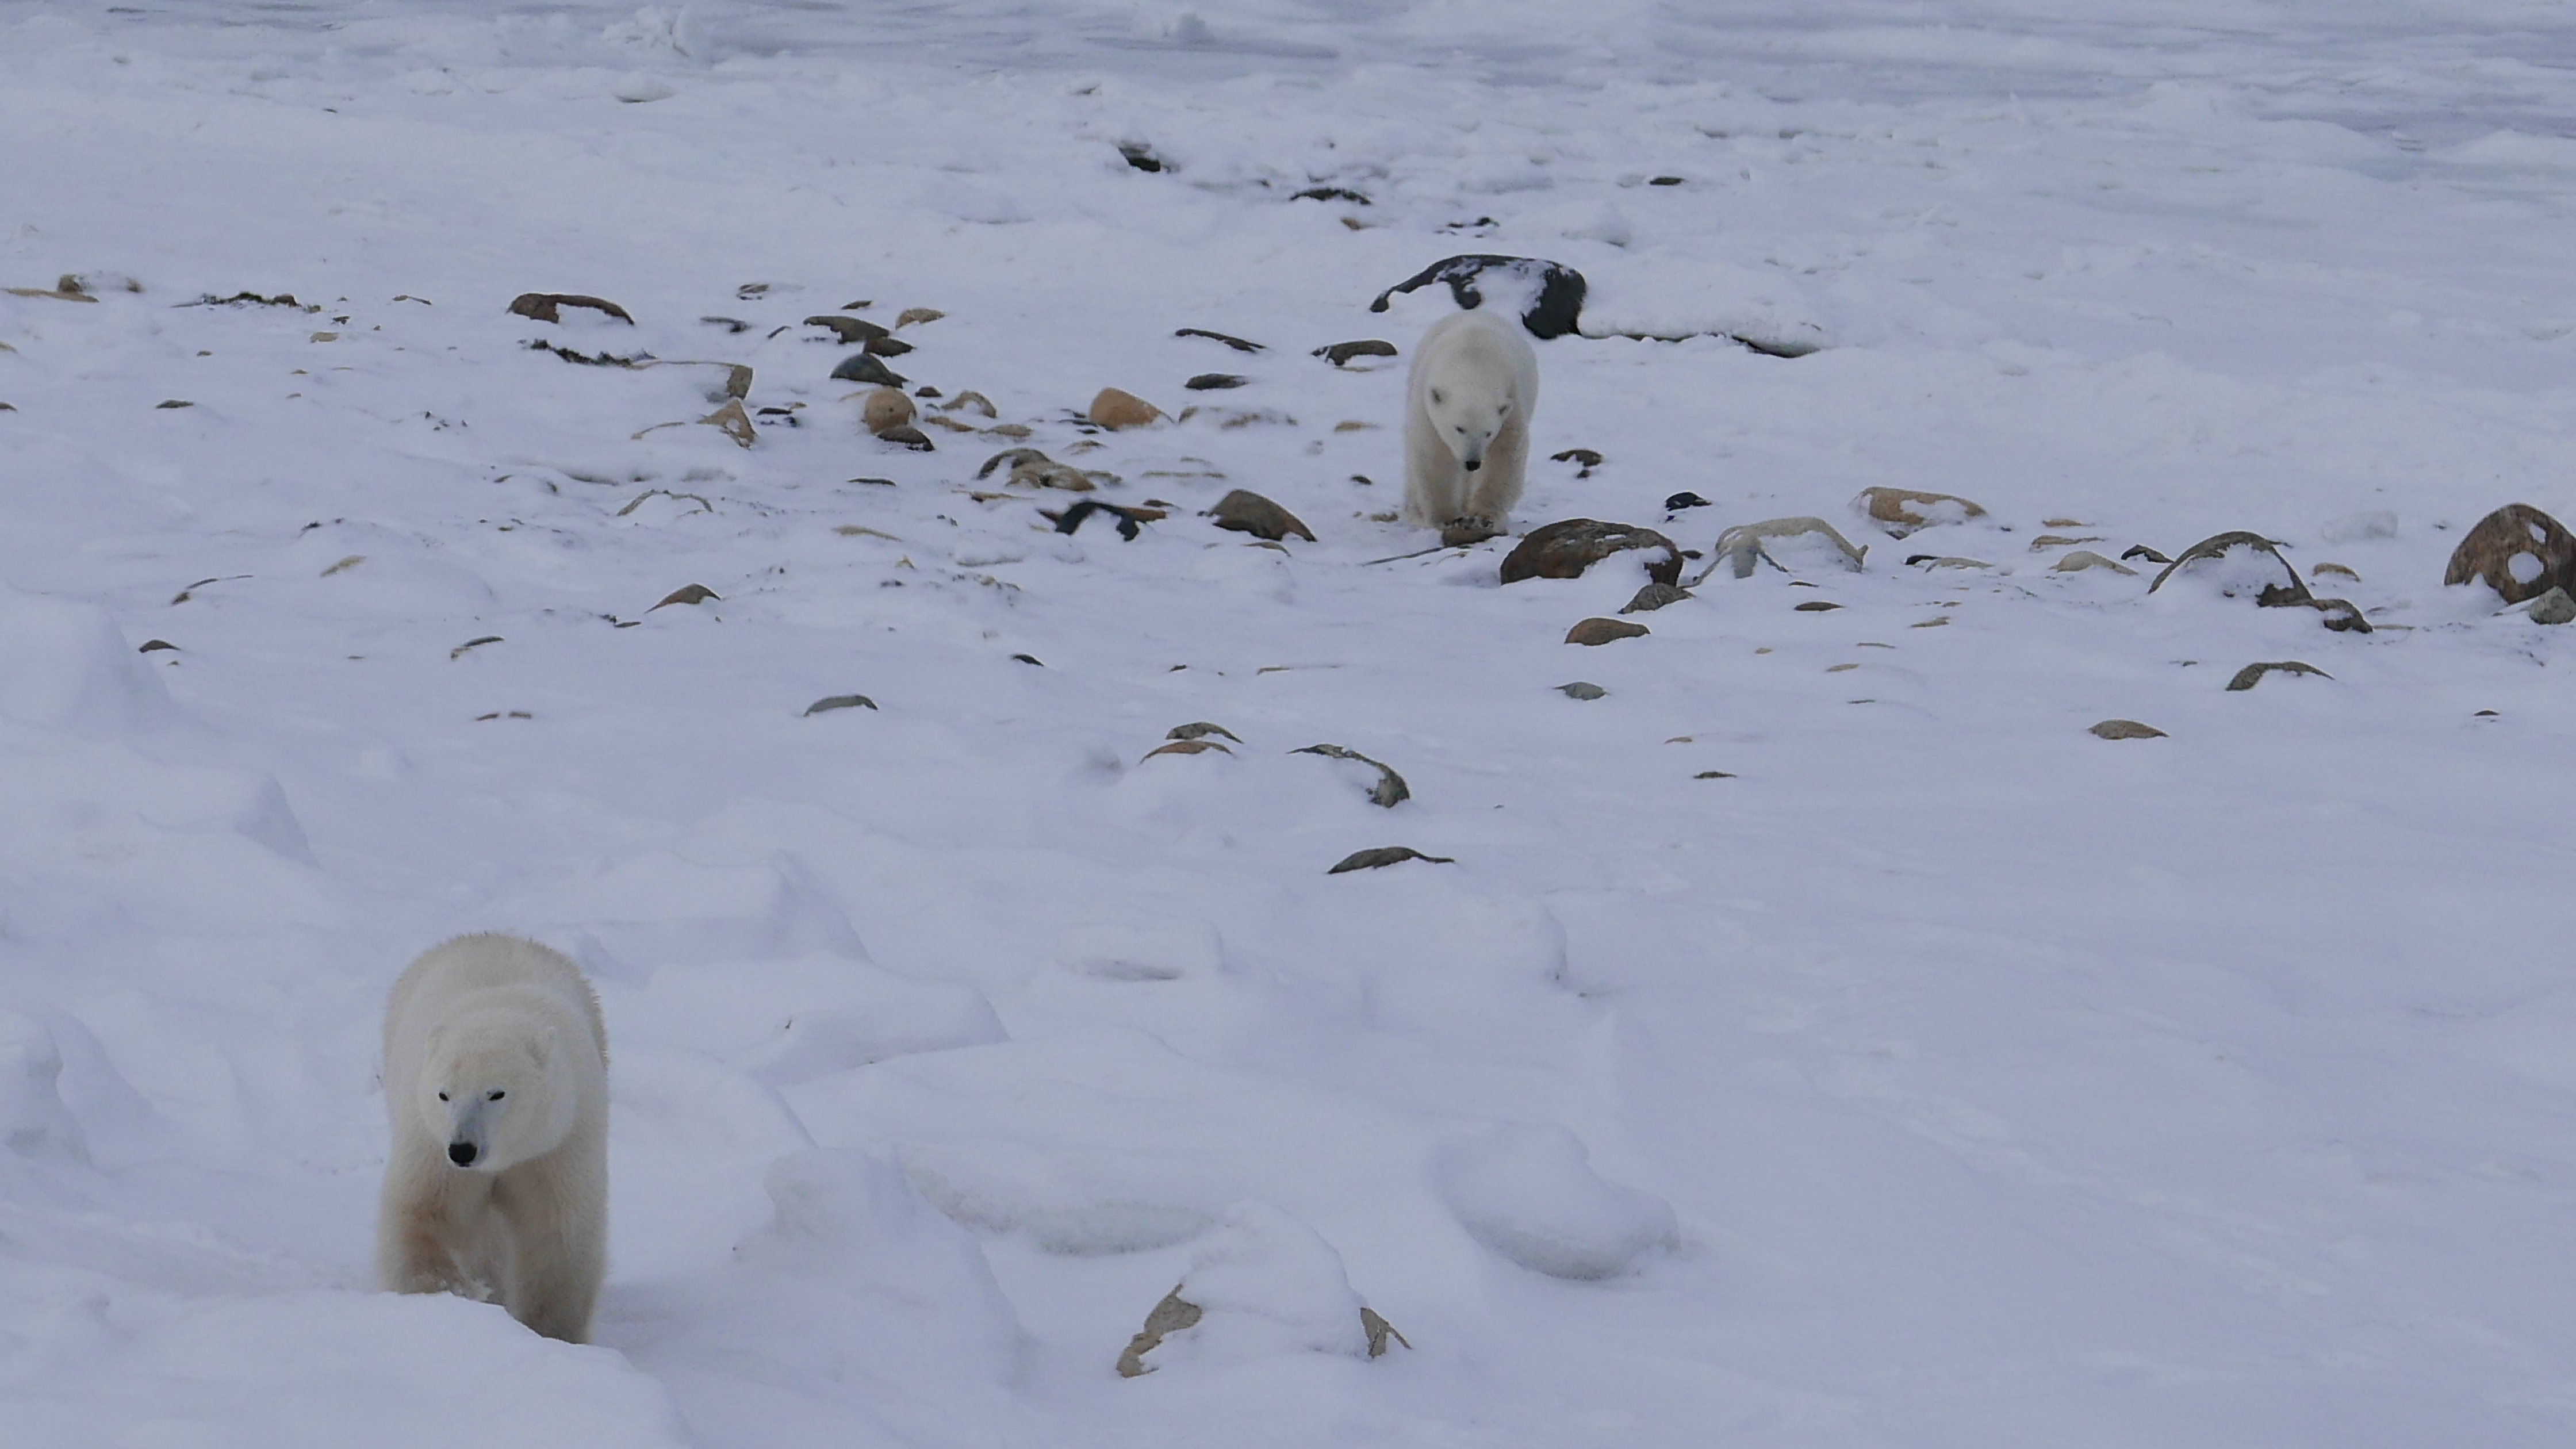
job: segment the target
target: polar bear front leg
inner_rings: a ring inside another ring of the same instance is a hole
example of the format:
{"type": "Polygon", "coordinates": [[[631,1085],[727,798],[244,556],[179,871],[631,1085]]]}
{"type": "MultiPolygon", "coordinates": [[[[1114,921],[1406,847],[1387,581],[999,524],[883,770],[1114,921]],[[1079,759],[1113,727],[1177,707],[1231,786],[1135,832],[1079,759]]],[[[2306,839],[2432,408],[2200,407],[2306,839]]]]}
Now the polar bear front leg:
{"type": "Polygon", "coordinates": [[[482,1194],[475,1183],[450,1181],[443,1164],[432,1166],[402,1158],[390,1166],[380,1208],[377,1249],[378,1276],[384,1289],[400,1293],[453,1293],[482,1298],[488,1290],[476,1281],[474,1269],[464,1258],[457,1214],[479,1211],[482,1194]]]}
{"type": "Polygon", "coordinates": [[[1508,531],[1511,516],[1524,490],[1529,439],[1526,420],[1515,415],[1490,444],[1479,473],[1467,475],[1462,510],[1465,520],[1484,525],[1492,535],[1508,531]]]}

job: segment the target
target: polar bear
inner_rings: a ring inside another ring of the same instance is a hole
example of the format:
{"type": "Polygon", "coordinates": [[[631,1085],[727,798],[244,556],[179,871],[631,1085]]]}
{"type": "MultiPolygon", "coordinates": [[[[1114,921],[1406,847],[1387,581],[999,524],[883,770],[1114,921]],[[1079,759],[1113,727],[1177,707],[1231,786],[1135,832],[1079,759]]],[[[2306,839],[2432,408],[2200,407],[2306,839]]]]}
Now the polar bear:
{"type": "Polygon", "coordinates": [[[381,1284],[396,1293],[451,1292],[498,1304],[540,1335],[584,1343],[605,1269],[608,1105],[605,1034],[595,994],[572,961],[546,946],[506,935],[475,933],[435,946],[412,963],[391,990],[384,1030],[384,1079],[393,1139],[380,1208],[377,1253],[381,1284]]]}
{"type": "Polygon", "coordinates": [[[1444,529],[1444,536],[1490,537],[1504,530],[1524,487],[1531,415],[1537,402],[1539,380],[1536,353],[1516,322],[1494,312],[1472,309],[1447,316],[1425,332],[1409,372],[1406,426],[1407,480],[1404,521],[1444,529]]]}

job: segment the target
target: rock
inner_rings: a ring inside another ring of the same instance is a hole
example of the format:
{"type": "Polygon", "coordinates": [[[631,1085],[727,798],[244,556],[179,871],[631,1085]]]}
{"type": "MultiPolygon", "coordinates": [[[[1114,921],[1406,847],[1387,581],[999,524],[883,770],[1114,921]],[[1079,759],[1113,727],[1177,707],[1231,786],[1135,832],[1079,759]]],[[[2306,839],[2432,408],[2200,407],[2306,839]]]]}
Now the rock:
{"type": "Polygon", "coordinates": [[[1955,495],[1879,486],[1866,488],[1854,499],[1854,504],[1898,539],[1922,528],[1985,516],[1988,510],[1973,501],[1955,495]]]}
{"type": "Polygon", "coordinates": [[[1345,187],[1324,185],[1318,185],[1299,190],[1291,195],[1290,200],[1340,201],[1364,206],[1373,204],[1365,194],[1345,187]]]}
{"type": "Polygon", "coordinates": [[[2153,548],[2142,545],[2133,545],[2119,556],[2123,560],[2140,559],[2160,565],[2170,564],[2174,561],[2168,556],[2153,548]]]}
{"type": "Polygon", "coordinates": [[[2072,536],[2053,534],[2044,534],[2032,539],[2028,551],[2039,552],[2054,548],[2067,547],[2090,542],[2102,541],[2101,536],[2072,536]]]}
{"type": "Polygon", "coordinates": [[[1556,687],[1560,692],[1573,699],[1581,701],[1591,701],[1606,697],[1608,691],[1599,685],[1585,681],[1576,681],[1556,687]]]}
{"type": "Polygon", "coordinates": [[[719,428],[741,447],[753,447],[757,440],[756,430],[740,399],[731,399],[710,414],[699,419],[699,423],[719,428]]]}
{"type": "Polygon", "coordinates": [[[1436,283],[1446,283],[1460,309],[1474,310],[1483,304],[1480,281],[1489,274],[1508,283],[1511,290],[1531,294],[1520,316],[1524,326],[1535,338],[1551,339],[1575,332],[1588,288],[1585,278],[1572,268],[1544,259],[1486,254],[1468,254],[1443,259],[1381,293],[1370,305],[1371,312],[1388,311],[1391,296],[1436,283]]]}
{"type": "Polygon", "coordinates": [[[1242,353],[1256,353],[1266,350],[1264,345],[1229,335],[1194,327],[1182,327],[1173,334],[1177,337],[1195,337],[1216,341],[1242,353]]]}
{"type": "Polygon", "coordinates": [[[1191,376],[1184,384],[1186,390],[1200,391],[1211,390],[1228,390],[1247,386],[1249,379],[1241,375],[1218,373],[1204,373],[1191,376]]]}
{"type": "Polygon", "coordinates": [[[804,319],[805,325],[822,327],[832,331],[837,341],[845,345],[860,345],[889,336],[889,329],[879,324],[862,319],[838,314],[818,314],[804,319]]]}
{"type": "Polygon", "coordinates": [[[2311,578],[2320,578],[2330,575],[2359,582],[2361,577],[2355,569],[2337,562],[2320,562],[2310,569],[2311,578]]]}
{"type": "Polygon", "coordinates": [[[944,412],[963,410],[972,411],[988,419],[998,419],[998,410],[989,398],[977,391],[965,390],[954,397],[938,404],[938,410],[944,412]]]}
{"type": "MultiPolygon", "coordinates": [[[[1169,515],[1164,510],[1150,507],[1125,507],[1086,497],[1061,511],[1039,510],[1041,516],[1050,519],[1059,534],[1074,534],[1091,516],[1104,515],[1116,519],[1115,527],[1123,539],[1133,541],[1140,536],[1142,525],[1160,520],[1169,515]]],[[[1087,481],[1081,486],[1090,487],[1087,481]]]]}
{"type": "Polygon", "coordinates": [[[2251,663],[2237,672],[2226,686],[2228,692],[2250,691],[2266,674],[2275,672],[2331,678],[2326,672],[2302,661],[2290,660],[2251,663]]]}
{"type": "Polygon", "coordinates": [[[1180,1290],[1177,1286],[1150,1310],[1141,1330],[1135,1335],[1117,1360],[1116,1370],[1122,1377],[1135,1378],[1153,1372],[1153,1367],[1143,1363],[1143,1356],[1159,1347],[1166,1336],[1197,1325],[1203,1317],[1203,1310],[1179,1297],[1180,1290]]]}
{"type": "Polygon", "coordinates": [[[1362,850],[1353,853],[1328,870],[1328,874],[1346,873],[1360,870],[1381,868],[1411,860],[1420,860],[1432,863],[1455,863],[1454,858],[1427,855],[1408,846],[1389,846],[1362,850]]]}
{"type": "Polygon", "coordinates": [[[2576,588],[2576,537],[2551,516],[2530,505],[2515,503],[2491,512],[2466,534],[2452,554],[2443,580],[2446,586],[2482,580],[2510,604],[2536,598],[2554,588],[2576,588]]]}
{"type": "Polygon", "coordinates": [[[1787,571],[1769,552],[1768,541],[1775,539],[1785,540],[1811,534],[1830,542],[1838,552],[1843,566],[1854,572],[1864,568],[1866,550],[1854,546],[1822,518],[1799,516],[1773,519],[1729,528],[1720,535],[1714,550],[1716,556],[1707,572],[1713,572],[1719,563],[1730,564],[1735,578],[1750,577],[1759,561],[1787,571]]]}
{"type": "Polygon", "coordinates": [[[878,358],[862,350],[845,358],[835,367],[830,375],[833,380],[850,381],[890,387],[902,387],[908,382],[906,378],[890,369],[878,358]]]}
{"type": "Polygon", "coordinates": [[[1317,539],[1309,528],[1282,506],[1250,490],[1236,489],[1226,494],[1208,514],[1220,529],[1245,532],[1263,540],[1278,541],[1292,534],[1311,542],[1317,539]]]}
{"type": "Polygon", "coordinates": [[[1644,550],[1641,560],[1653,582],[1677,586],[1681,561],[1679,550],[1668,537],[1656,531],[1627,524],[1579,518],[1551,523],[1528,533],[1501,563],[1500,576],[1504,584],[1535,578],[1577,579],[1593,565],[1620,552],[1644,550]]]}
{"type": "Polygon", "coordinates": [[[1589,646],[1596,646],[1622,639],[1645,636],[1651,631],[1644,625],[1612,618],[1593,617],[1581,621],[1571,628],[1565,638],[1565,643],[1589,646]]]}
{"type": "Polygon", "coordinates": [[[908,424],[899,424],[885,429],[877,435],[882,442],[901,446],[917,452],[927,452],[936,450],[933,442],[917,428],[908,424]]]}
{"type": "Polygon", "coordinates": [[[2348,600],[2333,598],[2311,598],[2304,601],[2304,605],[2318,610],[2323,616],[2323,624],[2329,631],[2369,633],[2373,631],[2360,609],[2348,600]]]}
{"type": "Polygon", "coordinates": [[[914,307],[903,310],[899,315],[895,325],[898,329],[918,324],[925,324],[943,319],[947,314],[938,309],[926,307],[914,307]]]}
{"type": "Polygon", "coordinates": [[[1030,447],[1015,447],[1000,451],[989,458],[980,466],[976,475],[979,480],[989,477],[997,468],[1007,467],[1015,472],[1023,466],[1048,464],[1053,461],[1040,450],[1030,447]]]}
{"type": "Polygon", "coordinates": [[[865,695],[850,694],[825,697],[814,702],[803,712],[803,717],[852,708],[863,708],[873,711],[879,708],[872,699],[865,695]]]}
{"type": "Polygon", "coordinates": [[[2104,740],[2117,740],[2167,737],[2165,732],[2137,721],[2124,719],[2106,719],[2088,728],[2089,732],[2104,740]]]}
{"type": "Polygon", "coordinates": [[[1149,752],[1144,758],[1148,759],[1162,755],[1192,755],[1211,751],[1232,754],[1226,746],[1213,740],[1198,738],[1171,740],[1149,752]]]}
{"type": "Polygon", "coordinates": [[[507,309],[510,313],[549,323],[560,323],[560,308],[568,306],[594,310],[632,325],[635,319],[622,306],[602,298],[584,294],[526,293],[514,298],[507,309]]]}
{"type": "Polygon", "coordinates": [[[867,354],[879,357],[900,357],[916,349],[911,343],[889,336],[867,339],[863,349],[867,354]]]}
{"type": "Polygon", "coordinates": [[[702,585],[692,583],[673,591],[658,602],[652,609],[675,605],[697,605],[710,600],[721,601],[721,596],[702,585]]]}
{"type": "Polygon", "coordinates": [[[1440,546],[1444,548],[1455,547],[1469,547],[1503,535],[1503,530],[1484,519],[1458,519],[1445,524],[1440,531],[1440,546]]]}
{"type": "Polygon", "coordinates": [[[2398,531],[2398,519],[2392,510],[2372,510],[2344,516],[2328,521],[2319,527],[2319,536],[2328,543],[2345,543],[2384,538],[2394,538],[2398,531]]]}
{"type": "Polygon", "coordinates": [[[162,651],[176,651],[179,647],[169,641],[157,638],[153,638],[146,641],[138,647],[137,653],[146,653],[162,651]]]}
{"type": "Polygon", "coordinates": [[[1392,343],[1375,339],[1364,339],[1338,343],[1315,349],[1311,355],[1325,358],[1337,367],[1344,367],[1356,357],[1396,357],[1399,351],[1392,343]]]}
{"type": "Polygon", "coordinates": [[[1381,762],[1339,745],[1319,744],[1290,752],[1315,754],[1358,762],[1372,766],[1380,772],[1380,778],[1368,793],[1372,803],[1389,809],[1411,797],[1409,787],[1400,774],[1381,762]]]}
{"type": "Polygon", "coordinates": [[[1389,1338],[1411,1351],[1414,1345],[1372,1308],[1363,1305],[1360,1310],[1360,1316],[1367,1343],[1367,1355],[1373,1359],[1383,1356],[1386,1352],[1389,1338]]]}
{"type": "Polygon", "coordinates": [[[1126,141],[1118,144],[1118,152],[1132,169],[1149,173],[1160,173],[1172,168],[1169,163],[1158,156],[1149,145],[1140,141],[1126,141]]]}
{"type": "Polygon", "coordinates": [[[1669,495],[1664,501],[1663,506],[1668,515],[1692,508],[1711,506],[1711,501],[1693,492],[1685,491],[1669,495]]]}
{"type": "Polygon", "coordinates": [[[2105,569],[2120,575],[2135,576],[2136,571],[2095,552],[2078,549],[2064,556],[2052,565],[2052,572],[2077,572],[2096,568],[2105,569]]]}
{"type": "Polygon", "coordinates": [[[1218,735],[1238,743],[1242,743],[1239,737],[1223,727],[1210,722],[1201,721],[1177,726],[1166,733],[1169,740],[1193,740],[1212,735],[1218,735]]]}
{"type": "Polygon", "coordinates": [[[2197,567],[2217,574],[2220,593],[2232,598],[2251,592],[2264,607],[2302,606],[2311,603],[2312,596],[2275,543],[2253,532],[2233,531],[2207,538],[2189,548],[2167,565],[2149,585],[2152,594],[2178,573],[2197,567]],[[2227,557],[2232,553],[2240,556],[2234,561],[2227,557]]]}
{"type": "Polygon", "coordinates": [[[863,423],[870,433],[882,436],[890,429],[911,424],[916,416],[916,407],[912,399],[899,389],[890,387],[878,387],[865,394],[861,407],[863,423]]]}
{"type": "Polygon", "coordinates": [[[1640,612],[1651,612],[1693,597],[1690,592],[1674,584],[1650,582],[1641,587],[1628,603],[1618,611],[1622,615],[1640,612]]]}
{"type": "Polygon", "coordinates": [[[1146,426],[1165,418],[1162,412],[1140,398],[1116,388],[1104,388],[1093,399],[1087,411],[1088,419],[1096,425],[1114,430],[1146,426]]]}
{"type": "Polygon", "coordinates": [[[2534,601],[2526,614],[2534,621],[2546,625],[2561,625],[2576,621],[2576,598],[2572,598],[2564,587],[2554,587],[2534,601]]]}
{"type": "Polygon", "coordinates": [[[1709,770],[1696,773],[1693,777],[1696,780],[1739,778],[1731,772],[1709,770]]]}
{"type": "Polygon", "coordinates": [[[1844,607],[1838,603],[1824,600],[1812,600],[1794,605],[1794,612],[1814,612],[1818,613],[1837,610],[1844,607]]]}
{"type": "Polygon", "coordinates": [[[1589,478],[1594,468],[1600,466],[1604,460],[1598,451],[1587,448],[1571,448],[1552,455],[1549,461],[1574,463],[1577,467],[1576,477],[1580,479],[1589,478]]]}

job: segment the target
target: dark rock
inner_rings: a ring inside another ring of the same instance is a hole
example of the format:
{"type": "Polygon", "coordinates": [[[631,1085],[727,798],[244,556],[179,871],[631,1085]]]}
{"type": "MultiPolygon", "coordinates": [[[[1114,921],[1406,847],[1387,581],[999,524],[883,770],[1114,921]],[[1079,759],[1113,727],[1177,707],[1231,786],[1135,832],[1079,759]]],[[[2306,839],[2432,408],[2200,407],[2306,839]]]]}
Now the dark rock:
{"type": "Polygon", "coordinates": [[[1131,168],[1148,173],[1160,173],[1173,168],[1143,142],[1130,141],[1119,143],[1118,150],[1131,168]]]}
{"type": "Polygon", "coordinates": [[[1338,343],[1314,350],[1313,355],[1325,358],[1337,367],[1345,366],[1353,359],[1359,357],[1393,357],[1399,355],[1398,350],[1393,344],[1377,339],[1364,339],[1338,343]]]}
{"type": "Polygon", "coordinates": [[[936,450],[932,441],[917,428],[909,424],[900,424],[883,429],[875,435],[882,441],[901,446],[916,452],[927,452],[936,450]]]}
{"type": "Polygon", "coordinates": [[[2290,660],[2251,663],[2237,672],[2226,686],[2227,692],[2250,691],[2266,674],[2276,672],[2332,678],[2324,671],[2301,661],[2290,660]]]}
{"type": "Polygon", "coordinates": [[[1175,331],[1175,337],[1197,337],[1219,342],[1239,352],[1256,353],[1266,350],[1264,345],[1229,335],[1194,327],[1183,327],[1175,331]]]}
{"type": "Polygon", "coordinates": [[[1338,745],[1319,744],[1290,752],[1315,754],[1358,762],[1372,766],[1380,772],[1380,778],[1368,793],[1372,803],[1390,809],[1410,797],[1409,786],[1399,774],[1384,763],[1338,745]]]}
{"type": "Polygon", "coordinates": [[[1599,685],[1586,681],[1577,681],[1556,687],[1560,692],[1577,701],[1590,701],[1605,698],[1608,691],[1599,685]]]}
{"type": "Polygon", "coordinates": [[[1049,518],[1059,534],[1074,534],[1090,517],[1103,515],[1115,518],[1117,531],[1124,540],[1133,541],[1139,537],[1143,524],[1161,520],[1168,515],[1161,509],[1126,507],[1094,499],[1081,499],[1059,513],[1040,509],[1041,516],[1049,518]]]}
{"type": "Polygon", "coordinates": [[[1551,461],[1575,463],[1578,467],[1577,478],[1589,478],[1593,470],[1603,462],[1602,454],[1587,448],[1573,448],[1551,455],[1551,461]]]}
{"type": "Polygon", "coordinates": [[[1693,597],[1690,592],[1674,584],[1650,582],[1641,587],[1628,603],[1617,612],[1623,615],[1641,612],[1651,612],[1693,597]]]}
{"type": "MultiPolygon", "coordinates": [[[[2207,538],[2185,550],[2163,569],[2150,584],[2149,593],[2155,593],[2169,578],[2193,565],[2217,560],[2233,550],[2244,549],[2267,556],[2278,569],[2278,577],[2260,583],[2256,602],[2265,607],[2305,606],[2313,601],[2310,593],[2275,542],[2249,531],[2231,531],[2207,538]]],[[[2232,596],[2236,590],[2222,590],[2232,596]]]]}
{"type": "Polygon", "coordinates": [[[1838,610],[1844,606],[1834,602],[1822,600],[1815,600],[1796,604],[1793,611],[1804,612],[1824,612],[1838,610]]]}
{"type": "Polygon", "coordinates": [[[633,325],[635,320],[622,306],[602,298],[583,294],[526,293],[514,298],[507,309],[510,313],[549,323],[560,323],[560,308],[570,306],[595,310],[633,325]]]}
{"type": "Polygon", "coordinates": [[[1372,205],[1371,199],[1362,193],[1347,188],[1335,186],[1314,186],[1292,193],[1292,200],[1341,201],[1362,205],[1372,205]]]}
{"type": "Polygon", "coordinates": [[[1238,736],[1221,726],[1210,722],[1201,721],[1177,726],[1167,732],[1166,738],[1172,740],[1190,740],[1212,735],[1219,735],[1238,744],[1242,742],[1238,736]]]}
{"type": "Polygon", "coordinates": [[[1712,506],[1710,501],[1694,492],[1684,491],[1668,496],[1664,501],[1663,506],[1667,513],[1674,513],[1692,508],[1712,506]]]}
{"type": "Polygon", "coordinates": [[[1224,496],[1208,514],[1220,529],[1245,532],[1264,540],[1279,541],[1293,534],[1309,541],[1316,541],[1316,535],[1294,515],[1277,503],[1249,490],[1235,489],[1224,496]]]}
{"type": "Polygon", "coordinates": [[[2120,555],[2120,560],[2141,559],[2160,565],[2167,565],[2173,562],[2170,557],[2153,548],[2143,545],[2133,545],[2120,555]]]}
{"type": "Polygon", "coordinates": [[[1472,310],[1481,306],[1484,297],[1477,283],[1487,272],[1535,287],[1535,296],[1521,316],[1525,328],[1534,336],[1546,340],[1574,333],[1589,285],[1576,270],[1544,259],[1485,254],[1467,254],[1444,259],[1380,294],[1370,305],[1371,312],[1386,312],[1391,295],[1410,292],[1434,283],[1446,283],[1460,309],[1472,310]]]}
{"type": "Polygon", "coordinates": [[[1596,646],[1622,639],[1645,636],[1650,633],[1646,626],[1618,619],[1592,617],[1581,621],[1571,628],[1565,638],[1565,643],[1596,646]]]}
{"type": "Polygon", "coordinates": [[[176,645],[166,640],[155,638],[146,641],[138,648],[137,653],[147,653],[159,651],[174,651],[178,649],[176,645]]]}
{"type": "Polygon", "coordinates": [[[2576,537],[2550,515],[2529,505],[2516,502],[2488,514],[2464,536],[2450,558],[2444,577],[2445,586],[2483,580],[2510,605],[2536,598],[2556,587],[2576,592],[2576,537]],[[2518,560],[2530,560],[2517,571],[2518,560]]]}
{"type": "Polygon", "coordinates": [[[802,714],[808,716],[851,708],[863,708],[873,711],[879,708],[874,701],[865,695],[851,694],[826,697],[815,701],[802,714]]]}
{"type": "Polygon", "coordinates": [[[1433,863],[1455,863],[1454,858],[1431,856],[1407,846],[1392,846],[1361,850],[1353,853],[1328,870],[1328,874],[1339,874],[1360,870],[1381,868],[1410,860],[1420,860],[1433,863]]]}
{"type": "Polygon", "coordinates": [[[886,386],[901,387],[909,380],[894,372],[875,356],[863,351],[846,357],[830,374],[832,379],[886,386]]]}
{"type": "Polygon", "coordinates": [[[907,354],[916,349],[912,343],[888,336],[867,339],[863,346],[867,354],[880,357],[897,357],[907,354]]]}
{"type": "Polygon", "coordinates": [[[1667,187],[1683,185],[1685,178],[1673,175],[1660,175],[1649,179],[1647,184],[1658,187],[1667,187]]]}
{"type": "Polygon", "coordinates": [[[827,328],[833,332],[837,341],[845,345],[861,345],[874,340],[887,338],[890,330],[881,325],[859,318],[836,314],[818,314],[804,319],[805,325],[827,328]]]}
{"type": "Polygon", "coordinates": [[[658,602],[653,609],[674,605],[697,605],[710,600],[721,601],[721,596],[702,585],[692,583],[673,591],[658,602]]]}
{"type": "Polygon", "coordinates": [[[1597,562],[1621,552],[1642,549],[1648,574],[1655,583],[1678,585],[1681,560],[1678,548],[1662,533],[1632,525],[1579,518],[1548,524],[1525,535],[1501,563],[1500,578],[1506,584],[1532,578],[1577,578],[1597,562]]]}
{"type": "Polygon", "coordinates": [[[1148,752],[1144,758],[1148,759],[1162,755],[1191,755],[1208,752],[1232,754],[1224,745],[1212,740],[1194,738],[1170,741],[1148,752]]]}
{"type": "Polygon", "coordinates": [[[2165,732],[2137,721],[2124,719],[2107,719],[2089,727],[2089,732],[2100,738],[2111,740],[2158,738],[2167,737],[2165,732]]]}
{"type": "Polygon", "coordinates": [[[2357,606],[2347,600],[2332,598],[2311,598],[2300,602],[2323,613],[2323,626],[2331,631],[2370,633],[2373,629],[2357,606]]]}
{"type": "Polygon", "coordinates": [[[1243,387],[1248,384],[1249,379],[1241,375],[1218,373],[1202,373],[1190,377],[1184,384],[1186,390],[1225,390],[1243,387]]]}
{"type": "Polygon", "coordinates": [[[1009,657],[1016,662],[1020,662],[1037,667],[1044,667],[1043,662],[1032,655],[1025,653],[1016,653],[1009,657]]]}

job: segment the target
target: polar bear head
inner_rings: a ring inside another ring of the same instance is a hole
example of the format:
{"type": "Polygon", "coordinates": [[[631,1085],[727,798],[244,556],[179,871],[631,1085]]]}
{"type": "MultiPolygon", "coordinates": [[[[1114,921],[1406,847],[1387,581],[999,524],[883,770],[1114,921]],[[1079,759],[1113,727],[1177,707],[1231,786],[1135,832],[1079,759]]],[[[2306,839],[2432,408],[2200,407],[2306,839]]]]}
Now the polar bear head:
{"type": "Polygon", "coordinates": [[[565,1045],[551,1024],[530,1028],[524,1019],[506,1013],[482,1013],[446,1023],[433,1030],[418,1084],[417,1107],[433,1137],[444,1143],[447,1159],[458,1168],[498,1172],[552,1151],[573,1131],[578,1115],[579,1089],[565,1045]]]}
{"type": "Polygon", "coordinates": [[[1476,472],[1481,468],[1485,454],[1511,418],[1514,394],[1506,368],[1498,385],[1475,374],[1432,385],[1423,402],[1439,438],[1459,460],[1465,471],[1476,472]]]}

